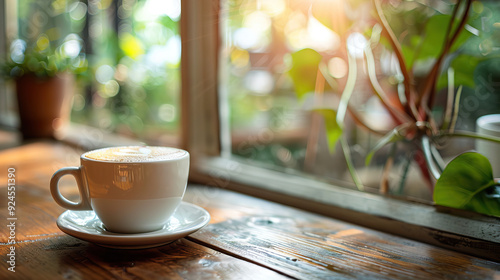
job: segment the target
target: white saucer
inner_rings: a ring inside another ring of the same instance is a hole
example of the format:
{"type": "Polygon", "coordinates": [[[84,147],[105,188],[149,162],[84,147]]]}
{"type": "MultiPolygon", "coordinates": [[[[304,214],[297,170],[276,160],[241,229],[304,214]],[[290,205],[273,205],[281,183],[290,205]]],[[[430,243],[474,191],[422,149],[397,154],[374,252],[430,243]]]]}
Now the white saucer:
{"type": "Polygon", "coordinates": [[[195,232],[207,224],[210,219],[209,213],[201,207],[182,201],[176,211],[162,229],[152,232],[133,234],[125,234],[110,232],[106,230],[100,220],[93,211],[74,211],[68,210],[61,214],[57,220],[57,226],[64,232],[74,237],[106,247],[124,249],[138,249],[149,248],[164,245],[195,232]]]}

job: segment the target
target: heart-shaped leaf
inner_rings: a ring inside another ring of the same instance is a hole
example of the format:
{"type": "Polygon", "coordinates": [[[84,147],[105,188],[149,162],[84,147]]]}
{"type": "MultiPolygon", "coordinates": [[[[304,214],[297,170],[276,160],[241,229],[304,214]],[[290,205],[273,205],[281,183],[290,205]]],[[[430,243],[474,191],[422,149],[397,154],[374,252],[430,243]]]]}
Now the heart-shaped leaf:
{"type": "Polygon", "coordinates": [[[435,185],[434,194],[434,199],[435,203],[440,205],[457,208],[475,211],[481,213],[491,215],[500,216],[500,199],[496,196],[490,194],[496,190],[497,183],[493,178],[491,165],[486,157],[478,153],[468,152],[460,155],[454,159],[448,164],[435,185]]]}
{"type": "Polygon", "coordinates": [[[291,55],[292,59],[292,66],[290,70],[289,69],[289,74],[293,82],[297,96],[301,100],[307,93],[314,92],[316,84],[316,79],[318,72],[318,68],[322,58],[321,54],[316,51],[312,49],[306,48],[296,52],[291,55]]]}
{"type": "Polygon", "coordinates": [[[338,125],[337,120],[337,113],[334,109],[322,108],[320,109],[314,109],[314,111],[319,113],[323,116],[325,124],[326,133],[328,145],[330,153],[333,153],[336,145],[339,139],[342,134],[342,128],[338,125]]]}

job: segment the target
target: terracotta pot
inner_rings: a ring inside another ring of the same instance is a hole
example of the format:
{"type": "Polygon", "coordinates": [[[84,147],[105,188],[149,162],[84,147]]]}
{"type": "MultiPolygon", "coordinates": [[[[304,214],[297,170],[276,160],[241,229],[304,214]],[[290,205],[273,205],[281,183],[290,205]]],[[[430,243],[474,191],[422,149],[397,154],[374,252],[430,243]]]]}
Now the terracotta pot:
{"type": "Polygon", "coordinates": [[[20,123],[20,130],[24,138],[55,138],[60,134],[69,121],[71,100],[74,90],[74,83],[75,85],[74,75],[67,73],[61,73],[53,77],[47,78],[39,78],[32,74],[26,74],[16,80],[16,85],[20,123]]]}

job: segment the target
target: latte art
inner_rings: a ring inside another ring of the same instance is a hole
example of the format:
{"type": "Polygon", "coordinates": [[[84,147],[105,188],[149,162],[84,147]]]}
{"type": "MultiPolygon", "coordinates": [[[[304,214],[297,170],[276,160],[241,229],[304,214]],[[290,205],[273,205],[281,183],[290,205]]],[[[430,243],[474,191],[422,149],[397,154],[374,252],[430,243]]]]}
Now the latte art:
{"type": "Polygon", "coordinates": [[[142,162],[161,161],[178,159],[186,155],[185,151],[179,149],[166,147],[138,146],[129,146],[127,147],[114,147],[95,150],[84,154],[85,158],[101,161],[120,162],[142,162]]]}

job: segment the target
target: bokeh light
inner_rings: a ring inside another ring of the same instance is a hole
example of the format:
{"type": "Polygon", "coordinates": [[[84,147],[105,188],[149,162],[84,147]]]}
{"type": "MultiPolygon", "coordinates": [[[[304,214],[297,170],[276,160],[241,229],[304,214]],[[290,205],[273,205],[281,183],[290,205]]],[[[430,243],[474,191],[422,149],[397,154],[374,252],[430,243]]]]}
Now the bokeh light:
{"type": "Polygon", "coordinates": [[[335,58],[331,58],[328,62],[328,68],[330,75],[335,78],[342,78],[346,76],[348,71],[348,66],[345,60],[339,57],[333,57],[335,58]]]}
{"type": "Polygon", "coordinates": [[[260,35],[256,31],[249,28],[238,28],[234,33],[234,39],[235,45],[243,49],[255,49],[259,47],[260,35]]]}
{"type": "Polygon", "coordinates": [[[69,9],[69,14],[72,20],[79,21],[84,19],[86,15],[87,11],[87,6],[85,3],[81,2],[76,2],[72,4],[69,9]]]}
{"type": "Polygon", "coordinates": [[[36,47],[38,51],[42,51],[46,50],[49,46],[50,45],[50,41],[47,35],[45,34],[41,34],[38,38],[36,42],[36,47]]]}
{"type": "Polygon", "coordinates": [[[16,39],[11,43],[10,50],[11,57],[12,61],[19,64],[23,62],[25,57],[26,43],[25,41],[20,39],[16,39]]]}
{"type": "Polygon", "coordinates": [[[260,95],[265,95],[271,93],[274,87],[274,81],[273,77],[270,72],[261,70],[253,70],[248,72],[244,79],[245,86],[255,94],[260,95]]]}
{"type": "Polygon", "coordinates": [[[310,45],[309,46],[320,52],[327,51],[334,51],[338,49],[340,45],[340,39],[339,35],[319,22],[318,20],[313,17],[309,17],[307,29],[308,41],[310,45]]]}
{"type": "Polygon", "coordinates": [[[144,2],[144,6],[135,14],[135,19],[139,21],[146,21],[153,20],[163,15],[165,15],[176,21],[178,21],[180,18],[181,9],[180,0],[149,0],[144,2]]]}
{"type": "Polygon", "coordinates": [[[176,114],[176,107],[171,104],[163,104],[159,107],[158,112],[158,117],[163,121],[167,122],[171,122],[175,120],[176,114]]]}
{"type": "Polygon", "coordinates": [[[80,54],[82,50],[82,41],[80,37],[78,35],[74,34],[69,34],[69,35],[65,37],[64,43],[62,44],[60,48],[62,52],[63,57],[74,58],[78,57],[80,54]]]}
{"type": "Polygon", "coordinates": [[[109,65],[100,65],[102,66],[98,67],[96,73],[95,72],[95,77],[98,82],[102,84],[106,84],[107,82],[113,78],[114,72],[114,68],[109,65]]]}
{"type": "Polygon", "coordinates": [[[350,54],[354,57],[358,58],[362,58],[364,53],[364,50],[368,43],[366,38],[361,33],[357,32],[352,32],[347,39],[347,48],[350,54]]]}
{"type": "Polygon", "coordinates": [[[276,16],[281,14],[287,9],[285,0],[258,0],[257,6],[271,16],[276,16]]]}

